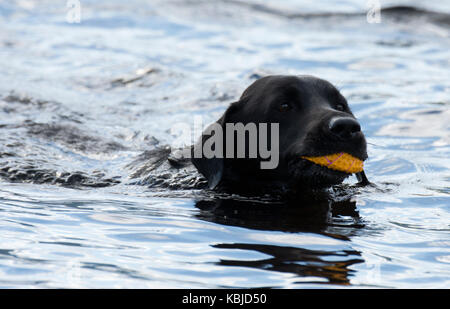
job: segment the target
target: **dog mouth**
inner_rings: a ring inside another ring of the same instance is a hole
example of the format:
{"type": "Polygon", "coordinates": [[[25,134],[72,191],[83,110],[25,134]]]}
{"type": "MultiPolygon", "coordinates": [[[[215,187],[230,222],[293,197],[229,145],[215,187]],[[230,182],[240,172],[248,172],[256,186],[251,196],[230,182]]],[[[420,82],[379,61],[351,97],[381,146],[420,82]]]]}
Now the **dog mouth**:
{"type": "Polygon", "coordinates": [[[334,170],[342,172],[349,174],[358,173],[363,171],[364,162],[356,157],[353,156],[345,152],[339,152],[341,153],[336,153],[328,155],[320,156],[300,156],[301,158],[312,162],[318,165],[334,170]]]}
{"type": "Polygon", "coordinates": [[[336,152],[331,154],[314,156],[310,155],[298,155],[289,162],[288,166],[290,175],[295,186],[302,186],[320,188],[330,187],[341,183],[352,174],[358,174],[363,173],[364,163],[364,159],[357,157],[346,152],[336,152]]]}

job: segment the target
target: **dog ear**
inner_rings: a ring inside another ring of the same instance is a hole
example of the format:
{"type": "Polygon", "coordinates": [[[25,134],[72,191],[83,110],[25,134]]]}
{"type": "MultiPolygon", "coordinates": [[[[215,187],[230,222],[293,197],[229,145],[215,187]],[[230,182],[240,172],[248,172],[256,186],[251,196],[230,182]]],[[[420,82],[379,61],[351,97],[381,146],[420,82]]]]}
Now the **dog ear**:
{"type": "Polygon", "coordinates": [[[219,120],[211,125],[204,131],[196,144],[191,149],[191,157],[192,162],[199,172],[207,179],[209,188],[212,189],[216,188],[223,178],[224,170],[225,140],[225,125],[232,114],[237,111],[241,104],[241,100],[231,104],[219,120]],[[222,147],[221,156],[208,158],[203,152],[204,143],[215,134],[218,134],[217,130],[214,130],[214,125],[217,129],[218,124],[222,130],[222,135],[218,142],[222,144],[214,146],[222,147]],[[214,134],[211,132],[214,131],[214,134]]]}
{"type": "Polygon", "coordinates": [[[213,189],[219,184],[222,179],[224,167],[224,161],[223,157],[217,157],[207,158],[203,152],[203,147],[206,141],[214,135],[212,134],[205,134],[205,132],[209,132],[212,125],[219,124],[223,128],[223,117],[206,129],[202,134],[198,141],[191,149],[191,160],[194,165],[201,174],[207,179],[209,188],[213,189]]]}

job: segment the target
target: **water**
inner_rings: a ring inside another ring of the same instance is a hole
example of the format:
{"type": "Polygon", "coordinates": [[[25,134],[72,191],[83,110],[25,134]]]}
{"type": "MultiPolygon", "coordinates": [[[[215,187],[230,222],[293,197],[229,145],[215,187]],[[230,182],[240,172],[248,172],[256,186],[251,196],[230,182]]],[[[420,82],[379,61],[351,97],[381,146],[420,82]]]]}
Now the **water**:
{"type": "Polygon", "coordinates": [[[0,1],[0,14],[0,288],[126,287],[161,288],[274,287],[278,288],[341,287],[449,288],[450,278],[450,159],[449,99],[450,95],[450,7],[446,3],[436,4],[423,1],[382,1],[382,5],[408,5],[424,11],[383,11],[381,24],[367,24],[365,3],[358,1],[327,1],[318,8],[316,1],[125,1],[86,1],[81,1],[81,23],[68,23],[65,1],[0,1]],[[202,116],[205,123],[216,120],[256,77],[267,74],[312,74],[331,81],[346,96],[361,123],[369,144],[365,173],[377,188],[354,188],[354,176],[327,196],[315,196],[283,204],[263,199],[217,196],[198,190],[174,190],[148,187],[131,178],[131,165],[142,152],[176,141],[169,129],[179,122],[192,122],[193,116],[202,116]]]}

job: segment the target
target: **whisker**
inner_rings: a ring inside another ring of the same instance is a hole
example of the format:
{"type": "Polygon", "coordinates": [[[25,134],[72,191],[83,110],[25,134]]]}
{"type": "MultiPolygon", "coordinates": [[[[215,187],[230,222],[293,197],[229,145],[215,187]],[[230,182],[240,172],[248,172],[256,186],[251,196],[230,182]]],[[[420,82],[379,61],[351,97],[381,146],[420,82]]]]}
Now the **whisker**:
{"type": "Polygon", "coordinates": [[[368,142],[366,142],[367,144],[373,146],[381,147],[383,146],[374,143],[368,142]]]}

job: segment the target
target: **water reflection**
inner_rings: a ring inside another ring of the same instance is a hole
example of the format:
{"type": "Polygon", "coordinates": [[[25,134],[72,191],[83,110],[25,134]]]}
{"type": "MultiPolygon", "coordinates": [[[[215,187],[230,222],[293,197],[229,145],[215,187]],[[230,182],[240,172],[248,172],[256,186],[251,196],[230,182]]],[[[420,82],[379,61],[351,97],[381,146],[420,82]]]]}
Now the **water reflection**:
{"type": "MultiPolygon", "coordinates": [[[[213,245],[214,248],[240,250],[248,250],[264,254],[264,258],[253,260],[227,259],[220,259],[217,265],[255,268],[267,271],[274,271],[294,274],[298,283],[319,283],[348,285],[353,271],[350,267],[351,265],[364,262],[359,251],[343,246],[325,245],[319,241],[324,236],[347,243],[353,235],[363,230],[364,225],[356,208],[356,203],[349,197],[340,201],[333,201],[326,195],[327,194],[297,197],[291,197],[282,201],[244,200],[233,198],[219,198],[207,200],[200,200],[196,202],[196,207],[202,211],[196,215],[199,219],[224,225],[244,227],[251,230],[268,231],[279,231],[304,235],[315,234],[320,245],[320,250],[302,247],[302,243],[295,247],[291,245],[286,246],[263,243],[221,243],[213,245]]],[[[307,245],[312,245],[309,241],[307,245]]]]}
{"type": "Polygon", "coordinates": [[[323,283],[349,285],[351,280],[349,278],[354,271],[348,268],[352,265],[365,262],[360,256],[360,252],[352,250],[338,251],[310,250],[302,248],[277,246],[258,244],[246,244],[235,243],[231,244],[222,244],[214,245],[215,248],[250,250],[266,254],[272,256],[270,258],[251,261],[233,260],[228,260],[222,259],[217,265],[257,268],[269,271],[273,271],[291,273],[300,277],[296,283],[323,283]]]}

